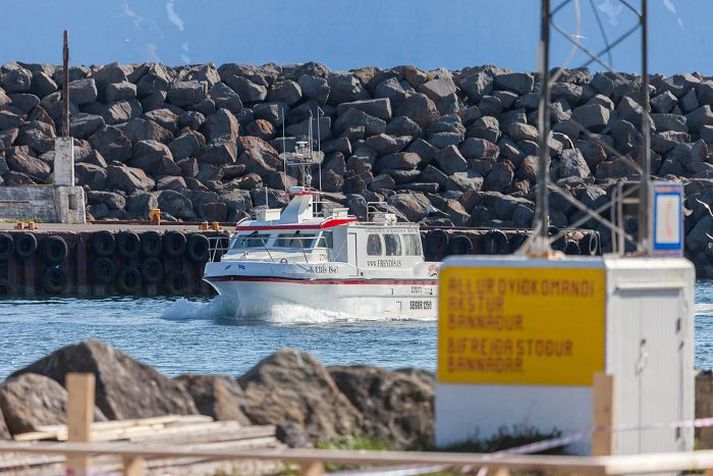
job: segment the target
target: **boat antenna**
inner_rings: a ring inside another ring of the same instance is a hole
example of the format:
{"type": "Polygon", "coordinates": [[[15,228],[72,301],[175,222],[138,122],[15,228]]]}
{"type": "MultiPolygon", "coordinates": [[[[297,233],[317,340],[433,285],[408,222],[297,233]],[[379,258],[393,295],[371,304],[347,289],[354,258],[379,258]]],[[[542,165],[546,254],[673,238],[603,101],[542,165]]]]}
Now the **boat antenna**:
{"type": "MultiPolygon", "coordinates": [[[[318,105],[317,110],[318,113],[317,118],[317,143],[318,153],[321,153],[321,145],[320,122],[320,117],[324,116],[324,111],[318,105]]],[[[319,187],[319,191],[322,192],[322,183],[321,160],[321,156],[318,161],[319,187]]]]}
{"type": "Polygon", "coordinates": [[[288,174],[287,172],[286,143],[285,122],[286,124],[285,109],[284,104],[282,107],[281,105],[282,125],[282,138],[283,158],[283,172],[285,176],[284,185],[285,183],[285,191],[287,192],[288,183],[286,178],[288,174]]]}

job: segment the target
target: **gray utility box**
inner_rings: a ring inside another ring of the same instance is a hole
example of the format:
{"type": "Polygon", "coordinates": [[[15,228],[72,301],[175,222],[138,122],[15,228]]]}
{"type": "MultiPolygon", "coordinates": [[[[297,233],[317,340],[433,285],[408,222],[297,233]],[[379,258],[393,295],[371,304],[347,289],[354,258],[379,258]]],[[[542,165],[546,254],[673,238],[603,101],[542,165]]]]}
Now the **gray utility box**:
{"type": "MultiPolygon", "coordinates": [[[[593,374],[604,371],[614,377],[613,426],[639,426],[693,419],[694,415],[694,267],[683,258],[626,258],[618,257],[543,259],[516,257],[464,257],[447,259],[440,271],[438,334],[438,363],[435,407],[437,445],[442,446],[473,439],[486,439],[504,428],[515,433],[517,428],[535,428],[546,434],[554,429],[566,434],[593,427],[593,374]]],[[[613,454],[625,454],[692,450],[694,441],[693,427],[669,427],[616,432],[613,438],[613,454]]],[[[570,453],[589,454],[591,441],[586,437],[567,448],[570,453]]]]}

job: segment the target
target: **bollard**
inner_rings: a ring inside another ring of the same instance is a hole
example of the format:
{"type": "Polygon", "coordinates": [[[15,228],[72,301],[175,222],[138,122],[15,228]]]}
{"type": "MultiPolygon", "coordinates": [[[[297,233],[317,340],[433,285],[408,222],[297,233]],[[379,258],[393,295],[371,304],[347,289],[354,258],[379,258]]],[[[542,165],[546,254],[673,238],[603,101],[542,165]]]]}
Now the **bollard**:
{"type": "Polygon", "coordinates": [[[151,208],[149,211],[149,215],[150,223],[153,225],[160,225],[161,223],[161,212],[159,208],[151,208]]]}

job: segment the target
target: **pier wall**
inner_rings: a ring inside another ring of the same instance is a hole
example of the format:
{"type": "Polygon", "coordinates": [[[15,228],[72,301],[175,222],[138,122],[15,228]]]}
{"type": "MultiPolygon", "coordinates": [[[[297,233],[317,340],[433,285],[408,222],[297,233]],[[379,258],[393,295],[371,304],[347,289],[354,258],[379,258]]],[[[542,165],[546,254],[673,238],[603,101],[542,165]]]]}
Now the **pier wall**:
{"type": "MultiPolygon", "coordinates": [[[[163,227],[120,225],[53,226],[40,224],[39,230],[0,230],[0,298],[40,298],[50,296],[80,297],[135,296],[190,296],[211,295],[214,291],[201,279],[206,262],[219,259],[221,252],[211,253],[209,248],[214,247],[218,240],[227,245],[228,233],[223,231],[201,231],[196,227],[163,227]]],[[[529,229],[450,229],[434,228],[422,230],[421,235],[425,258],[431,261],[439,261],[448,256],[470,254],[498,255],[513,253],[529,235],[529,229]]],[[[594,255],[602,253],[596,232],[582,231],[569,233],[554,244],[556,248],[568,254],[583,255],[594,255]]]]}
{"type": "Polygon", "coordinates": [[[79,297],[86,298],[128,295],[137,296],[175,295],[186,296],[212,295],[212,289],[202,281],[203,267],[210,258],[209,241],[226,235],[220,232],[167,229],[127,229],[103,230],[15,230],[0,232],[0,298],[38,298],[50,296],[79,297]]]}

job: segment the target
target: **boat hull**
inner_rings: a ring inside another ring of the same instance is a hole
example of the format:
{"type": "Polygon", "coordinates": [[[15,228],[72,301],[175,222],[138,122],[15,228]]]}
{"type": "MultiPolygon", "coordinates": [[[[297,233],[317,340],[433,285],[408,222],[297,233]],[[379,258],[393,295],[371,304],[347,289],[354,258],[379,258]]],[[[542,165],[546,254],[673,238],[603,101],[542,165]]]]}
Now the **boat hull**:
{"type": "Polygon", "coordinates": [[[274,315],[274,311],[292,305],[305,307],[325,312],[336,313],[349,318],[378,319],[435,319],[437,312],[437,281],[432,279],[413,279],[409,280],[387,279],[370,280],[366,279],[285,279],[265,277],[248,277],[241,276],[207,280],[219,294],[231,300],[238,316],[262,317],[274,315]]]}

